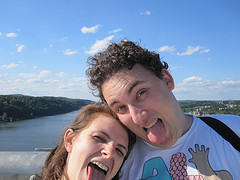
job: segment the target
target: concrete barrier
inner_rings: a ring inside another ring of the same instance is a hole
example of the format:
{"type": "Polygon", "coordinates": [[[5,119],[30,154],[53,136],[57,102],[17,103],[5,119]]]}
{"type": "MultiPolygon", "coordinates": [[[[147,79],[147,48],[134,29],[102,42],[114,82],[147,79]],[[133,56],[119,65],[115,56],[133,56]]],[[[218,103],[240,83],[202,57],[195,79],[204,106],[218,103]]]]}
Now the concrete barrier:
{"type": "Polygon", "coordinates": [[[20,151],[22,152],[14,151],[11,152],[7,151],[0,151],[0,180],[27,180],[31,177],[30,176],[36,173],[40,173],[43,166],[46,158],[49,153],[50,152],[34,151],[20,151]]]}

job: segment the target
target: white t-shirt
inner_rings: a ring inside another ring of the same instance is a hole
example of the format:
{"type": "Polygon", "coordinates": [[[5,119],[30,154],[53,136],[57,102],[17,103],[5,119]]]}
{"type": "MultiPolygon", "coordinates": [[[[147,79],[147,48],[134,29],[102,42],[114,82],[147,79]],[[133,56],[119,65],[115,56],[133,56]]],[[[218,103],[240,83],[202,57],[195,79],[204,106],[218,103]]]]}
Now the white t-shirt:
{"type": "MultiPolygon", "coordinates": [[[[231,179],[237,180],[240,179],[240,154],[230,143],[225,140],[210,127],[201,120],[195,116],[193,116],[193,123],[189,131],[180,138],[178,140],[175,145],[167,149],[155,147],[147,143],[138,137],[133,149],[123,166],[120,173],[120,179],[125,180],[156,180],[187,179],[195,179],[204,180],[211,176],[211,177],[216,179],[218,178],[226,180],[231,179]]],[[[213,117],[223,122],[227,125],[240,137],[240,116],[230,115],[214,115],[213,117]]]]}

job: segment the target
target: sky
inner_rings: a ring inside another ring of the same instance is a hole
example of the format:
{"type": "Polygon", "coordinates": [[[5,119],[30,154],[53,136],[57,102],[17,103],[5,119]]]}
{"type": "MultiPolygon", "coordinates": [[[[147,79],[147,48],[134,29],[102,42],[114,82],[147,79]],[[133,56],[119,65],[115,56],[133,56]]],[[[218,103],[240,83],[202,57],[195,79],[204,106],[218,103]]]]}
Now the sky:
{"type": "Polygon", "coordinates": [[[168,63],[170,72],[174,78],[175,84],[174,94],[178,100],[240,100],[240,9],[240,0],[234,0],[104,0],[4,0],[0,0],[0,95],[19,94],[34,96],[50,96],[82,99],[99,100],[93,96],[88,86],[88,81],[85,71],[88,66],[87,58],[103,50],[112,42],[119,42],[124,39],[139,42],[141,46],[155,52],[159,53],[162,60],[168,63]]]}

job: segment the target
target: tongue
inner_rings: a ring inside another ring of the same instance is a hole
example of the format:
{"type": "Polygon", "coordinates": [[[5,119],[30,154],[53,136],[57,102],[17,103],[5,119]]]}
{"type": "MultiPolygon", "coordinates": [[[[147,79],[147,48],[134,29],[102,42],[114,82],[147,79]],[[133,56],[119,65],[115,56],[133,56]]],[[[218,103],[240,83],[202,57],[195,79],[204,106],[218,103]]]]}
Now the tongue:
{"type": "Polygon", "coordinates": [[[105,180],[105,173],[94,165],[90,163],[90,164],[87,169],[88,173],[87,173],[88,175],[87,180],[105,180]]]}
{"type": "Polygon", "coordinates": [[[165,129],[163,124],[161,120],[158,120],[156,124],[152,127],[147,130],[147,136],[150,141],[155,144],[159,144],[164,142],[166,137],[165,136],[165,129]]]}

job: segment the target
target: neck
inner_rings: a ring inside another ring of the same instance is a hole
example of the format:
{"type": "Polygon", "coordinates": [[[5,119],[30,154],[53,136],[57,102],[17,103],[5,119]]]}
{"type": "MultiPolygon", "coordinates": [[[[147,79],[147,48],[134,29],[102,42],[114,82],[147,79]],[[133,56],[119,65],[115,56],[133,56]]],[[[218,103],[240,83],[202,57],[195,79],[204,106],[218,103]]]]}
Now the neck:
{"type": "Polygon", "coordinates": [[[183,134],[181,135],[183,135],[188,132],[191,127],[191,126],[193,122],[193,116],[191,115],[184,115],[185,117],[185,125],[183,130],[183,134]]]}

